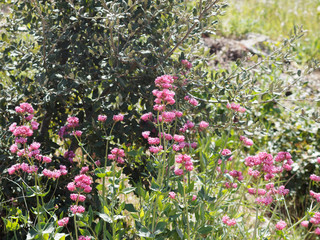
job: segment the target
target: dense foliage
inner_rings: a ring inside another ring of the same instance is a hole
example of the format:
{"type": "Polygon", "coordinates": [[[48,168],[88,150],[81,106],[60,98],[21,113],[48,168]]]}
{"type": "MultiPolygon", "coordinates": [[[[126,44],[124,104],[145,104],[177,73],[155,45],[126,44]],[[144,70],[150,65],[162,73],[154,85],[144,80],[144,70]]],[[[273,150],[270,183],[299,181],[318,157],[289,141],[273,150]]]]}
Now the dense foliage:
{"type": "MultiPolygon", "coordinates": [[[[276,46],[270,45],[270,54],[266,56],[251,55],[230,65],[228,69],[212,70],[209,66],[211,57],[200,36],[213,34],[219,15],[226,5],[217,1],[133,1],[57,0],[53,1],[8,1],[2,5],[3,25],[0,47],[0,76],[3,80],[0,86],[0,162],[0,187],[1,237],[5,239],[86,239],[90,236],[95,239],[233,239],[240,236],[244,239],[267,238],[292,239],[304,235],[311,238],[320,231],[316,226],[320,220],[316,201],[320,199],[315,191],[308,198],[309,190],[318,191],[317,187],[309,184],[308,179],[312,173],[318,174],[317,160],[319,148],[318,114],[314,105],[307,106],[307,112],[302,107],[299,116],[289,108],[302,94],[296,90],[305,85],[304,78],[318,66],[314,63],[301,69],[292,68],[292,53],[296,48],[296,42],[303,34],[302,29],[295,28],[292,36],[276,46]]],[[[311,179],[316,183],[319,179],[315,175],[311,179]]]]}

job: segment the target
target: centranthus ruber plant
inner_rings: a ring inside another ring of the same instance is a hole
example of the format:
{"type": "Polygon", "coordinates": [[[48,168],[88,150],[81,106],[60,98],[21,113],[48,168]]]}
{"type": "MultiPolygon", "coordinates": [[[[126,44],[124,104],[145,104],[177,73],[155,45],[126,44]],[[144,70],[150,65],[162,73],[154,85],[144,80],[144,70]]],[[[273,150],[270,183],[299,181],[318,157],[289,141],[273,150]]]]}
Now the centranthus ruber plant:
{"type": "MultiPolygon", "coordinates": [[[[210,120],[200,118],[196,110],[199,103],[192,93],[185,91],[191,81],[186,79],[193,65],[186,60],[182,60],[183,71],[175,76],[163,75],[156,78],[154,83],[156,87],[152,92],[154,99],[153,111],[142,114],[141,119],[134,119],[152,128],[142,130],[141,139],[147,147],[142,147],[134,143],[123,145],[113,137],[114,126],[122,126],[125,117],[122,113],[111,116],[100,114],[95,120],[96,130],[105,133],[101,141],[104,151],[104,158],[97,159],[83,140],[87,134],[85,124],[76,116],[69,116],[57,135],[61,148],[60,153],[48,156],[42,153],[42,145],[34,140],[39,125],[34,118],[35,111],[29,103],[22,103],[14,109],[21,118],[21,122],[11,124],[9,131],[14,135],[14,143],[9,147],[16,160],[8,169],[8,174],[19,186],[25,202],[26,210],[16,209],[9,218],[4,218],[7,230],[14,232],[15,239],[21,239],[20,227],[28,230],[27,239],[70,239],[74,240],[83,239],[186,239],[190,240],[207,239],[288,239],[299,231],[310,236],[320,235],[320,216],[318,204],[312,205],[305,217],[297,220],[290,216],[286,200],[290,192],[282,177],[289,174],[294,164],[293,158],[289,152],[269,153],[262,151],[250,156],[246,153],[255,151],[254,138],[247,136],[245,130],[234,127],[237,122],[245,122],[248,110],[244,104],[232,102],[220,105],[227,117],[225,128],[217,135],[218,127],[211,125],[210,120]],[[137,162],[145,164],[143,173],[137,172],[136,181],[127,178],[124,170],[137,162]],[[76,141],[78,149],[72,148],[76,141]]],[[[320,202],[320,195],[312,190],[310,194],[314,202],[320,202]]],[[[320,176],[310,175],[311,182],[320,182],[320,176]]]]}

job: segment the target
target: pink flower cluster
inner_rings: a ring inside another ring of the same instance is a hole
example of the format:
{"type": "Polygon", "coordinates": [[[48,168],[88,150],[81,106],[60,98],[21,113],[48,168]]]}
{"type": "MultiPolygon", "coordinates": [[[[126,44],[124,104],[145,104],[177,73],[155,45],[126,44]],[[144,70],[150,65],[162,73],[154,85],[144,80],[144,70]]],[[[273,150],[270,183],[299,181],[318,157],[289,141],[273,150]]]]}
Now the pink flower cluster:
{"type": "Polygon", "coordinates": [[[226,215],[222,217],[222,222],[227,225],[230,226],[234,226],[236,223],[236,219],[232,218],[231,220],[230,217],[226,215]]]}
{"type": "Polygon", "coordinates": [[[317,225],[320,224],[320,212],[315,212],[313,216],[310,220],[310,223],[315,224],[313,225],[317,225]]]}
{"type": "Polygon", "coordinates": [[[195,98],[187,96],[186,97],[185,95],[184,100],[188,101],[191,105],[196,106],[199,104],[197,100],[195,98]]]}
{"type": "Polygon", "coordinates": [[[72,128],[78,127],[79,125],[79,119],[77,117],[71,116],[73,117],[68,117],[67,119],[68,125],[67,123],[67,128],[71,129],[72,128]]]}
{"type": "Polygon", "coordinates": [[[58,221],[58,225],[62,227],[63,227],[67,225],[69,221],[69,217],[64,217],[66,218],[63,218],[59,220],[58,221]]]}
{"type": "Polygon", "coordinates": [[[89,236],[79,236],[78,240],[91,240],[91,237],[89,236]]]}
{"type": "Polygon", "coordinates": [[[316,199],[318,201],[316,202],[320,202],[320,193],[317,193],[311,190],[310,191],[310,196],[316,199]]]}
{"type": "Polygon", "coordinates": [[[253,141],[250,139],[244,136],[240,136],[240,141],[242,141],[245,146],[252,146],[253,145],[253,141]]]}
{"type": "Polygon", "coordinates": [[[35,111],[34,110],[31,104],[24,102],[26,103],[21,103],[20,105],[15,107],[15,111],[18,113],[22,113],[20,114],[27,113],[31,114],[35,111]]]}
{"type": "Polygon", "coordinates": [[[62,165],[60,165],[60,169],[58,171],[57,169],[53,170],[44,169],[42,172],[43,175],[49,178],[57,179],[58,178],[62,175],[66,175],[68,172],[66,168],[66,166],[62,165]]]}
{"type": "Polygon", "coordinates": [[[86,210],[83,206],[77,205],[80,201],[81,202],[85,201],[86,197],[82,194],[81,195],[82,192],[86,193],[90,193],[92,189],[91,185],[92,183],[92,179],[88,176],[84,174],[80,174],[75,177],[73,182],[68,183],[67,187],[69,191],[74,192],[76,191],[78,193],[74,194],[75,193],[70,194],[70,198],[74,201],[76,201],[76,205],[74,205],[70,206],[70,210],[73,214],[82,213],[86,210]]]}
{"type": "Polygon", "coordinates": [[[181,132],[185,132],[189,129],[190,130],[194,128],[195,125],[196,124],[188,120],[183,126],[183,127],[178,130],[181,132]]]}
{"type": "Polygon", "coordinates": [[[188,70],[192,68],[192,64],[187,60],[183,59],[185,60],[181,60],[182,65],[187,69],[188,69],[188,70]]]}
{"type": "Polygon", "coordinates": [[[169,192],[169,198],[174,199],[175,199],[176,195],[176,193],[174,192],[169,192]]]}
{"type": "Polygon", "coordinates": [[[158,90],[156,89],[152,91],[153,95],[157,98],[153,101],[156,103],[153,108],[156,111],[164,111],[166,107],[167,104],[172,105],[175,103],[174,96],[175,96],[175,92],[168,89],[158,90]]]}
{"type": "Polygon", "coordinates": [[[76,176],[73,182],[68,183],[67,187],[69,191],[73,192],[77,190],[78,191],[83,191],[86,193],[90,193],[92,189],[92,187],[90,186],[92,183],[92,181],[90,177],[86,175],[82,174],[76,176]]]}
{"type": "Polygon", "coordinates": [[[292,167],[291,166],[293,162],[289,153],[285,154],[286,158],[282,158],[283,152],[280,153],[276,156],[275,161],[280,162],[284,161],[282,165],[283,166],[276,166],[272,155],[264,152],[260,152],[258,155],[254,156],[250,156],[245,159],[245,165],[250,167],[249,170],[248,169],[248,174],[257,178],[258,177],[263,173],[264,175],[264,179],[266,180],[270,180],[274,178],[275,174],[283,172],[283,169],[290,171],[292,167]],[[259,170],[255,170],[251,167],[257,167],[258,169],[259,170]]]}
{"type": "Polygon", "coordinates": [[[278,189],[274,188],[274,184],[273,183],[269,183],[266,185],[266,189],[259,188],[258,191],[254,188],[248,188],[248,193],[254,195],[258,194],[258,195],[263,196],[265,197],[260,197],[256,198],[256,202],[263,205],[268,205],[272,203],[273,199],[273,197],[272,196],[276,194],[284,196],[288,194],[290,190],[286,189],[285,190],[285,186],[281,185],[278,189]]]}
{"type": "Polygon", "coordinates": [[[9,175],[13,175],[16,171],[21,170],[27,173],[36,173],[38,169],[38,167],[34,165],[33,166],[29,166],[27,163],[23,163],[19,164],[20,163],[13,165],[8,169],[8,171],[9,175]]]}
{"type": "Polygon", "coordinates": [[[118,122],[119,121],[123,121],[124,119],[124,115],[120,114],[116,115],[113,116],[113,121],[118,122]]]}
{"type": "Polygon", "coordinates": [[[107,120],[107,116],[105,115],[98,115],[98,121],[103,122],[105,122],[107,120]]]}
{"type": "Polygon", "coordinates": [[[193,163],[190,156],[185,154],[180,154],[175,156],[175,161],[177,164],[181,164],[181,168],[178,168],[174,170],[175,175],[176,175],[180,176],[184,174],[184,170],[182,169],[185,169],[185,171],[189,172],[193,170],[193,163]]]}
{"type": "Polygon", "coordinates": [[[229,109],[231,109],[237,112],[243,113],[247,110],[239,105],[241,104],[232,103],[230,104],[229,102],[226,107],[229,109]]]}
{"type": "Polygon", "coordinates": [[[320,176],[314,175],[316,174],[312,174],[310,177],[311,180],[316,182],[320,182],[320,176]]]}
{"type": "Polygon", "coordinates": [[[275,225],[277,226],[275,226],[277,230],[283,230],[287,225],[285,221],[281,220],[275,225]]]}
{"type": "Polygon", "coordinates": [[[171,89],[173,86],[172,85],[174,81],[174,80],[173,76],[169,75],[164,75],[157,77],[155,80],[155,85],[160,88],[163,89],[171,89]]]}
{"type": "Polygon", "coordinates": [[[199,124],[199,130],[201,131],[209,127],[209,123],[204,121],[201,121],[199,124]]]}
{"type": "Polygon", "coordinates": [[[111,150],[111,154],[108,155],[108,159],[111,160],[115,160],[119,163],[123,164],[125,162],[123,158],[125,157],[125,154],[123,149],[121,149],[115,148],[111,150]]]}

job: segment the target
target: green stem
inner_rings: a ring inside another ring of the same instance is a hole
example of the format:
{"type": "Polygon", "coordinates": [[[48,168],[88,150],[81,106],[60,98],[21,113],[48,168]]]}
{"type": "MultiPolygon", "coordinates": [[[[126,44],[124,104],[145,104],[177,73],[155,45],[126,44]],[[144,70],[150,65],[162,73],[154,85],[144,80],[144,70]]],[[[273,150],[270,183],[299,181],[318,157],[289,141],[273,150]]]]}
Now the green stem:
{"type": "Polygon", "coordinates": [[[116,173],[115,169],[116,165],[115,167],[115,160],[113,163],[113,184],[112,201],[112,219],[113,221],[112,226],[112,230],[113,240],[117,239],[115,238],[116,234],[116,222],[114,218],[115,200],[115,177],[116,173]]]}
{"type": "Polygon", "coordinates": [[[74,225],[75,229],[76,239],[78,240],[78,234],[76,220],[76,214],[74,214],[74,225]]]}
{"type": "Polygon", "coordinates": [[[187,223],[187,239],[190,240],[190,227],[189,223],[188,208],[188,203],[186,197],[185,189],[186,187],[186,183],[184,183],[183,186],[183,194],[185,209],[184,207],[185,213],[185,215],[187,223]]]}
{"type": "MultiPolygon", "coordinates": [[[[258,215],[259,211],[259,207],[257,204],[256,211],[255,225],[252,239],[253,240],[256,238],[256,233],[259,222],[258,215]]],[[[258,195],[259,183],[258,181],[256,188],[256,198],[258,195]]]]}

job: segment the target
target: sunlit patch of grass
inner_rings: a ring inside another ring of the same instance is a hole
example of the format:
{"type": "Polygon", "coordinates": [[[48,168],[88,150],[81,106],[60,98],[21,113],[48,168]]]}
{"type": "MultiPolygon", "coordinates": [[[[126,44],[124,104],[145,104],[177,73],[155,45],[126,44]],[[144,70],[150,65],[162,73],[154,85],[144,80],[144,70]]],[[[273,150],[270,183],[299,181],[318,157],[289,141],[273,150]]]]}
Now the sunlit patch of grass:
{"type": "Polygon", "coordinates": [[[302,26],[307,31],[297,46],[296,51],[298,58],[302,63],[314,58],[320,59],[320,0],[254,0],[228,0],[229,6],[226,10],[225,16],[221,17],[221,23],[218,27],[221,34],[227,36],[240,37],[248,33],[253,32],[267,35],[274,40],[281,40],[284,38],[289,36],[292,31],[294,26],[302,26]]]}

